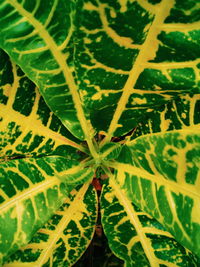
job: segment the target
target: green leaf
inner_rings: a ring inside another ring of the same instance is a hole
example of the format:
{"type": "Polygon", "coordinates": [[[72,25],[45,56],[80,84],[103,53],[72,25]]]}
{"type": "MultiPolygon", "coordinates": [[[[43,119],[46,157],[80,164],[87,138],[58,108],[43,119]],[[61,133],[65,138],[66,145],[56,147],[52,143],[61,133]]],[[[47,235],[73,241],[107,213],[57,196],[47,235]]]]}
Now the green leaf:
{"type": "Polygon", "coordinates": [[[19,267],[28,266],[70,266],[77,261],[89,244],[94,231],[94,227],[97,217],[97,197],[96,192],[93,187],[86,183],[77,190],[73,190],[62,206],[53,216],[34,236],[27,246],[24,247],[12,255],[4,266],[21,266],[19,267]]]}
{"type": "Polygon", "coordinates": [[[59,178],[72,164],[72,162],[67,162],[66,158],[56,156],[35,159],[34,158],[13,160],[0,164],[0,231],[1,235],[0,244],[0,263],[4,260],[6,255],[11,254],[20,247],[26,244],[31,239],[33,235],[52,215],[62,203],[67,194],[66,188],[59,178]]]}
{"type": "Polygon", "coordinates": [[[121,151],[121,145],[117,143],[111,142],[104,145],[104,146],[100,148],[100,157],[102,157],[102,159],[106,161],[108,160],[112,160],[118,157],[121,151]]]}
{"type": "MultiPolygon", "coordinates": [[[[4,52],[0,49],[1,66],[0,114],[1,118],[0,125],[0,150],[1,162],[7,161],[1,165],[2,178],[1,185],[8,194],[13,194],[10,209],[5,211],[2,205],[1,222],[1,228],[0,232],[4,232],[1,237],[1,263],[5,257],[3,256],[11,253],[28,242],[36,230],[43,225],[61,204],[68,190],[70,190],[78,183],[84,182],[92,178],[95,170],[87,168],[77,161],[80,157],[76,150],[87,152],[77,139],[70,134],[63,126],[57,118],[49,109],[35,86],[14,63],[12,63],[4,52]],[[32,208],[32,215],[27,219],[28,215],[22,212],[18,214],[17,220],[11,216],[9,227],[4,231],[5,224],[8,223],[8,217],[16,212],[16,205],[20,207],[27,206],[31,210],[32,198],[37,200],[35,205],[39,205],[43,197],[47,197],[47,204],[43,201],[40,207],[40,213],[32,208]],[[40,157],[48,154],[65,156],[65,158],[54,157],[32,158],[33,157],[40,157]],[[27,183],[28,179],[33,179],[35,184],[39,178],[37,186],[31,186],[31,182],[27,183]],[[32,157],[28,159],[8,161],[19,157],[32,157]],[[46,183],[50,176],[52,183],[46,183]],[[8,244],[6,246],[6,237],[9,236],[8,244]],[[21,169],[25,169],[25,175],[21,173],[21,169]],[[60,171],[59,175],[55,174],[55,170],[60,171]],[[15,187],[19,188],[19,192],[15,192],[15,187]],[[20,205],[16,203],[21,197],[20,205]],[[10,175],[7,182],[6,179],[7,175],[10,175]],[[36,220],[37,215],[42,218],[36,220]],[[19,218],[24,216],[24,221],[19,218]],[[44,178],[44,182],[39,180],[44,178]],[[9,188],[13,185],[13,189],[9,188]],[[20,219],[22,225],[20,226],[20,219]]],[[[1,201],[3,206],[9,204],[9,198],[2,191],[1,201]]]]}
{"type": "Polygon", "coordinates": [[[164,104],[178,95],[186,92],[199,93],[198,79],[199,35],[198,23],[191,17],[187,15],[187,22],[183,19],[174,17],[174,12],[191,13],[195,11],[194,4],[182,7],[178,2],[165,0],[157,2],[147,3],[143,1],[125,2],[94,1],[90,0],[84,1],[72,1],[56,0],[52,2],[42,1],[33,4],[8,0],[1,0],[0,13],[0,19],[1,33],[0,44],[22,68],[31,79],[39,86],[40,90],[48,104],[63,123],[74,135],[81,139],[86,139],[92,154],[97,156],[91,138],[95,132],[92,126],[98,131],[104,131],[108,142],[113,135],[121,135],[126,133],[136,126],[143,116],[159,105],[164,104]]]}
{"type": "Polygon", "coordinates": [[[39,88],[46,101],[53,111],[61,120],[66,127],[77,137],[81,139],[88,139],[94,135],[94,132],[90,126],[90,122],[86,120],[78,93],[77,89],[77,85],[73,76],[73,64],[71,56],[73,52],[72,42],[73,24],[73,15],[74,6],[73,1],[55,0],[57,1],[39,1],[33,3],[8,0],[0,0],[0,17],[1,33],[0,44],[23,70],[27,75],[39,88]]]}
{"type": "MultiPolygon", "coordinates": [[[[16,215],[17,224],[7,224],[5,234],[1,229],[0,233],[8,235],[2,241],[10,235],[8,247],[6,242],[2,243],[3,248],[0,253],[10,254],[30,241],[35,231],[45,223],[55,210],[50,208],[46,213],[47,205],[38,208],[37,213],[43,211],[37,222],[25,224],[24,217],[12,210],[18,202],[18,194],[25,197],[25,201],[30,201],[32,194],[36,204],[41,202],[35,200],[39,193],[31,190],[39,183],[40,190],[47,197],[43,182],[54,180],[58,183],[56,190],[62,193],[54,205],[60,206],[63,202],[63,195],[79,184],[90,182],[97,166],[105,172],[109,168],[115,175],[115,181],[111,174],[110,184],[115,193],[110,195],[115,203],[115,197],[124,211],[124,221],[131,213],[137,222],[131,230],[136,229],[137,236],[142,237],[138,251],[144,261],[154,266],[155,257],[170,262],[171,258],[161,253],[162,257],[155,255],[152,238],[142,231],[145,226],[134,205],[156,218],[180,243],[200,256],[199,180],[200,145],[199,129],[199,89],[200,47],[199,14],[200,2],[195,0],[184,1],[178,0],[112,0],[52,0],[23,1],[19,0],[0,0],[0,46],[22,69],[24,73],[4,55],[0,61],[0,159],[2,166],[2,205],[10,205],[8,220],[12,221],[16,215]],[[124,140],[126,144],[123,148],[111,141],[124,140]],[[126,135],[130,131],[132,142],[127,142],[126,135]],[[26,189],[21,180],[31,181],[26,189]],[[40,97],[34,85],[37,85],[44,99],[40,97]],[[81,152],[89,153],[89,157],[83,156],[81,152]],[[87,141],[81,143],[78,139],[87,141]],[[73,134],[74,138],[65,128],[73,134]]],[[[131,265],[130,254],[125,255],[123,251],[129,248],[126,243],[122,249],[122,258],[131,265]]],[[[158,225],[151,218],[154,231],[158,225]]],[[[2,229],[7,220],[2,217],[2,229]]],[[[118,244],[112,249],[119,253],[118,244]]],[[[177,260],[177,246],[175,245],[176,257],[171,260],[177,260]]],[[[189,252],[181,248],[182,255],[189,252]]],[[[113,234],[120,235],[123,229],[113,234]]],[[[150,219],[145,213],[146,222],[150,219]]],[[[160,244],[156,235],[156,244],[160,244]]],[[[107,235],[111,236],[111,232],[107,231],[107,235]]],[[[104,205],[105,213],[108,208],[104,205]]],[[[103,172],[102,179],[106,178],[103,172]]],[[[28,259],[24,266],[29,264],[28,259]]],[[[123,234],[125,239],[129,236],[123,234]]]]}
{"type": "Polygon", "coordinates": [[[151,133],[165,132],[168,131],[182,129],[187,129],[187,128],[200,123],[200,94],[195,94],[193,95],[189,94],[180,96],[171,102],[156,109],[149,113],[149,114],[144,122],[143,121],[138,124],[136,129],[130,139],[134,139],[139,136],[144,135],[151,133]]]}
{"type": "Polygon", "coordinates": [[[111,176],[109,182],[104,185],[101,199],[102,213],[102,221],[104,228],[104,230],[108,238],[110,247],[116,255],[125,261],[125,266],[149,266],[153,267],[166,266],[198,266],[198,259],[182,246],[164,229],[162,225],[152,218],[146,213],[141,211],[134,205],[131,202],[123,193],[118,183],[111,176]]]}
{"type": "Polygon", "coordinates": [[[47,156],[40,158],[31,158],[11,160],[0,164],[0,177],[1,181],[0,188],[0,231],[1,235],[0,244],[0,262],[3,262],[5,256],[10,254],[20,247],[28,243],[36,231],[47,221],[63,202],[67,195],[75,186],[77,182],[71,179],[78,176],[79,182],[91,180],[94,174],[94,171],[90,169],[85,169],[83,174],[83,164],[73,158],[73,160],[58,156],[47,156]]]}
{"type": "MultiPolygon", "coordinates": [[[[0,162],[6,158],[10,158],[30,156],[39,156],[49,154],[55,154],[71,158],[70,154],[72,153],[74,158],[76,150],[87,152],[85,148],[79,144],[79,140],[73,137],[66,129],[59,120],[49,109],[35,86],[14,63],[11,62],[6,54],[1,49],[0,51],[0,102],[0,162]]],[[[80,157],[77,154],[76,158],[80,157]]]]}
{"type": "Polygon", "coordinates": [[[161,1],[99,1],[88,0],[84,1],[77,1],[76,15],[75,54],[75,68],[77,77],[80,82],[79,91],[82,99],[93,124],[98,131],[103,131],[108,142],[112,136],[119,136],[127,133],[138,124],[146,114],[177,96],[186,92],[195,93],[200,92],[198,80],[199,74],[199,54],[200,48],[198,40],[200,35],[199,24],[195,22],[193,16],[187,16],[187,20],[181,18],[199,9],[199,1],[191,1],[188,5],[178,1],[165,0],[161,1]],[[174,15],[174,12],[181,12],[181,17],[174,15]]]}
{"type": "MultiPolygon", "coordinates": [[[[78,185],[83,183],[89,181],[91,182],[94,176],[95,172],[95,167],[93,167],[89,165],[90,161],[85,161],[83,162],[79,162],[81,163],[77,164],[77,161],[75,166],[62,173],[64,174],[60,176],[60,179],[64,182],[69,186],[73,188],[74,188],[75,185],[78,185]]],[[[74,161],[70,160],[70,164],[71,163],[74,161]]],[[[93,163],[93,160],[92,161],[93,163]]]]}
{"type": "Polygon", "coordinates": [[[146,212],[155,218],[183,245],[195,253],[200,257],[200,248],[199,244],[200,234],[200,224],[199,207],[200,203],[199,180],[200,145],[199,126],[193,126],[191,129],[175,131],[164,133],[151,134],[137,138],[129,143],[123,149],[117,163],[110,164],[116,171],[116,178],[124,192],[140,209],[146,212]]]}

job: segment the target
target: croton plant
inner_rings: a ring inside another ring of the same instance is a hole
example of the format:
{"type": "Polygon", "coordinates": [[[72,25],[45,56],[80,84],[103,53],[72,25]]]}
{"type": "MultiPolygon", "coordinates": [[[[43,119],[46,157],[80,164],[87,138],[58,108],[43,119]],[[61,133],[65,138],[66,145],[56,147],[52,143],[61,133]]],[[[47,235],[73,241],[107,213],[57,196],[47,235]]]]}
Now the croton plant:
{"type": "Polygon", "coordinates": [[[200,82],[200,0],[0,0],[0,97],[0,265],[10,267],[66,267],[74,265],[87,248],[93,236],[99,207],[102,225],[110,247],[114,254],[123,261],[125,267],[167,267],[183,266],[187,267],[200,266],[200,82]],[[100,201],[98,199],[96,189],[101,189],[100,201]]]}

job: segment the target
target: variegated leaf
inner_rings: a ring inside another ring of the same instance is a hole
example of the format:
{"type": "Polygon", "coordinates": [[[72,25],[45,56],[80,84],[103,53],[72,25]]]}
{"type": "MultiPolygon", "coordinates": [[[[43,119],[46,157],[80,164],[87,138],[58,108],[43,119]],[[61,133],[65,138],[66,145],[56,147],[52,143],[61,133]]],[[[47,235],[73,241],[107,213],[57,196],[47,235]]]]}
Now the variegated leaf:
{"type": "Polygon", "coordinates": [[[33,235],[50,217],[59,207],[71,188],[75,186],[75,181],[71,181],[71,179],[80,172],[79,179],[83,178],[83,181],[90,180],[93,175],[92,171],[85,169],[85,175],[82,171],[82,164],[75,160],[68,160],[67,158],[58,156],[46,156],[48,157],[12,160],[0,164],[0,235],[0,262],[2,262],[6,255],[10,254],[22,246],[29,242],[33,235]],[[70,184],[66,184],[68,179],[70,180],[70,184]]]}
{"type": "Polygon", "coordinates": [[[0,160],[4,161],[5,157],[10,158],[30,156],[38,156],[50,154],[56,154],[71,158],[71,154],[78,159],[79,158],[78,153],[76,157],[76,150],[87,152],[77,139],[71,135],[61,123],[57,117],[53,114],[45,103],[34,84],[30,81],[16,65],[10,61],[7,55],[1,49],[0,54],[0,67],[1,71],[0,76],[0,152],[0,160]]]}
{"type": "Polygon", "coordinates": [[[185,129],[189,128],[194,125],[200,124],[200,94],[195,94],[193,95],[187,94],[179,97],[175,100],[152,111],[146,119],[146,120],[139,123],[138,124],[131,137],[132,140],[139,136],[148,134],[153,133],[163,132],[181,129],[185,129]]]}
{"type": "Polygon", "coordinates": [[[155,108],[180,94],[188,92],[195,93],[200,92],[198,83],[199,75],[199,56],[200,47],[198,41],[200,37],[198,15],[192,16],[200,7],[200,1],[193,0],[187,5],[177,0],[149,1],[138,0],[134,1],[84,0],[86,1],[78,1],[76,21],[75,64],[76,74],[78,78],[81,97],[91,117],[92,123],[98,130],[103,130],[108,141],[112,135],[121,135],[126,133],[136,126],[143,116],[155,108]]]}
{"type": "MultiPolygon", "coordinates": [[[[200,0],[183,1],[175,0],[61,0],[39,0],[35,1],[23,0],[0,0],[0,45],[23,70],[28,77],[38,86],[47,104],[72,134],[81,139],[86,141],[93,160],[89,158],[79,163],[76,149],[87,153],[87,150],[74,138],[72,143],[70,134],[62,132],[63,127],[52,130],[52,121],[44,113],[50,114],[39,94],[33,93],[34,85],[22,75],[13,63],[11,77],[1,78],[9,81],[0,91],[1,106],[3,111],[2,129],[2,157],[25,153],[40,156],[48,153],[63,155],[64,157],[50,157],[30,159],[44,175],[58,178],[59,183],[68,184],[68,190],[80,183],[91,180],[95,167],[103,165],[103,170],[107,166],[115,169],[116,180],[112,185],[116,190],[116,184],[120,189],[118,193],[133,202],[156,218],[185,246],[200,255],[200,247],[198,242],[200,238],[199,195],[199,128],[194,125],[194,121],[189,121],[191,128],[160,124],[162,133],[146,135],[126,144],[116,162],[114,161],[121,149],[119,145],[113,145],[110,141],[113,136],[125,134],[134,128],[142,120],[151,121],[156,113],[151,111],[158,109],[161,122],[167,122],[167,114],[162,109],[164,104],[172,100],[177,101],[179,95],[190,93],[190,97],[200,92],[199,87],[200,44],[199,17],[200,0]],[[107,136],[99,146],[93,138],[96,131],[107,136]],[[22,103],[23,95],[27,95],[28,102],[22,103]],[[48,158],[49,164],[37,163],[48,158]],[[28,95],[27,87],[32,88],[33,92],[28,95]],[[179,131],[164,132],[173,129],[183,129],[179,131]],[[11,86],[13,90],[7,99],[11,86]],[[54,175],[54,168],[59,174],[54,175]],[[36,122],[36,127],[32,125],[36,122]]],[[[6,165],[30,161],[23,159],[4,163],[6,165]]],[[[158,131],[147,128],[147,132],[153,133],[158,131]]],[[[175,113],[175,119],[179,117],[179,113],[175,113]]],[[[18,243],[10,252],[18,248],[18,243]]],[[[28,178],[33,172],[28,171],[28,178]]],[[[193,113],[188,117],[194,119],[193,113]]],[[[12,68],[7,65],[3,69],[12,68]]],[[[30,240],[31,235],[23,244],[30,240]]],[[[189,110],[195,110],[192,105],[189,110]]],[[[13,174],[10,179],[16,179],[13,174]]],[[[9,186],[3,189],[9,191],[9,186]]],[[[10,233],[14,233],[11,226],[10,233]]],[[[17,173],[18,164],[15,168],[17,173]]],[[[21,232],[22,226],[18,227],[21,232]]]]}
{"type": "Polygon", "coordinates": [[[184,266],[184,267],[189,266],[191,267],[198,266],[198,258],[191,254],[188,250],[183,247],[164,229],[162,225],[152,218],[146,213],[140,210],[123,194],[119,185],[111,176],[109,182],[104,185],[101,199],[102,215],[102,221],[104,228],[104,230],[108,238],[110,247],[117,256],[124,260],[126,267],[140,266],[145,267],[149,266],[154,267],[169,266],[173,267],[184,266]]]}
{"type": "Polygon", "coordinates": [[[118,157],[121,151],[121,145],[117,143],[111,142],[109,143],[108,143],[101,147],[100,151],[99,152],[100,157],[105,161],[114,159],[118,157]]]}
{"type": "Polygon", "coordinates": [[[199,1],[193,1],[190,5],[180,6],[179,1],[167,0],[149,2],[138,0],[132,2],[87,0],[71,1],[40,1],[32,5],[27,1],[1,0],[1,18],[0,23],[2,30],[0,44],[15,60],[39,87],[47,102],[61,119],[65,125],[74,135],[87,140],[92,155],[97,156],[91,138],[94,134],[90,120],[96,129],[107,131],[107,141],[114,135],[126,133],[136,125],[144,114],[150,112],[152,108],[168,101],[179,94],[189,92],[198,93],[199,89],[198,81],[199,73],[198,67],[199,45],[197,41],[199,37],[198,17],[189,16],[200,6],[199,1]],[[174,12],[180,12],[182,17],[174,16],[174,12]],[[193,53],[188,53],[186,47],[190,47],[193,53]],[[5,9],[7,13],[4,19],[5,9]]]}
{"type": "Polygon", "coordinates": [[[151,134],[137,138],[129,143],[123,149],[118,161],[109,165],[116,169],[116,178],[124,193],[142,210],[148,213],[158,220],[180,243],[200,256],[200,215],[199,211],[200,205],[200,143],[199,126],[194,126],[187,130],[180,130],[164,133],[151,134]]]}
{"type": "Polygon", "coordinates": [[[59,267],[68,267],[75,263],[82,254],[88,245],[92,237],[97,217],[97,197],[96,192],[93,187],[86,183],[77,190],[73,190],[63,205],[43,227],[34,236],[27,246],[24,247],[12,255],[8,260],[4,267],[23,267],[27,266],[32,267],[50,267],[54,266],[59,267]]]}
{"type": "Polygon", "coordinates": [[[0,0],[1,34],[0,42],[1,47],[5,49],[15,61],[35,83],[38,86],[46,101],[53,111],[62,121],[65,126],[76,136],[81,139],[87,139],[88,143],[91,143],[90,138],[95,134],[90,126],[90,122],[86,120],[78,93],[77,89],[77,85],[73,76],[73,64],[72,60],[73,48],[71,46],[73,43],[72,39],[74,14],[74,5],[73,1],[56,0],[52,1],[43,0],[35,2],[26,1],[0,0]]]}

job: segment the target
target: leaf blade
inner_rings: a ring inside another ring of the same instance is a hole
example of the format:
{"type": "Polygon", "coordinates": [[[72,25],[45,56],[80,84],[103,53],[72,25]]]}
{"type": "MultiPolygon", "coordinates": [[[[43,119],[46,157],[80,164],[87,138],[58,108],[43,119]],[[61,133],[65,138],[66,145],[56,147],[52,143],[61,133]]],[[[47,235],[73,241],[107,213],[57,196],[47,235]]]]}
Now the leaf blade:
{"type": "Polygon", "coordinates": [[[72,191],[71,196],[65,200],[64,205],[55,214],[47,224],[43,226],[33,238],[26,247],[12,255],[8,261],[4,266],[15,266],[18,264],[25,267],[27,263],[31,266],[42,266],[45,264],[53,264],[59,266],[63,266],[64,263],[70,266],[80,257],[88,245],[93,234],[97,215],[97,198],[96,191],[88,184],[86,184],[77,190],[72,191]],[[30,256],[32,260],[31,262],[24,260],[27,252],[29,255],[37,253],[38,250],[38,254],[36,258],[30,256]],[[64,253],[61,253],[62,257],[60,257],[60,250],[65,251],[64,253]],[[86,224],[85,222],[86,216],[88,220],[86,224]],[[45,235],[47,239],[45,241],[43,235],[45,235]],[[77,231],[81,232],[77,235],[77,231]]]}
{"type": "MultiPolygon", "coordinates": [[[[1,263],[4,259],[5,255],[12,252],[29,240],[36,229],[42,225],[54,211],[58,208],[65,196],[64,192],[65,188],[59,179],[53,175],[52,170],[50,168],[48,175],[36,164],[36,160],[30,159],[21,159],[19,160],[15,160],[0,164],[1,166],[1,229],[1,263]],[[4,226],[8,225],[6,229],[4,226]]],[[[44,163],[43,159],[39,159],[37,163],[44,163]]]]}
{"type": "MultiPolygon", "coordinates": [[[[5,260],[6,255],[15,251],[15,250],[29,242],[36,230],[42,226],[59,207],[63,202],[67,195],[75,185],[70,184],[68,185],[66,181],[68,177],[67,173],[74,169],[74,165],[79,166],[79,169],[82,171],[79,161],[72,161],[60,156],[49,156],[37,159],[31,158],[21,159],[9,161],[1,164],[1,201],[0,210],[1,218],[0,223],[1,231],[1,262],[5,260]],[[4,228],[6,224],[8,228],[4,228]]],[[[90,174],[89,177],[83,176],[85,180],[91,179],[90,174]]]]}
{"type": "MultiPolygon", "coordinates": [[[[145,3],[142,1],[136,1],[132,3],[127,2],[123,3],[119,1],[115,3],[100,1],[96,2],[92,1],[82,2],[81,0],[77,8],[77,16],[75,41],[76,39],[75,62],[76,74],[81,82],[79,90],[85,106],[95,128],[106,137],[114,115],[116,120],[112,126],[117,129],[111,135],[118,136],[124,135],[134,128],[149,113],[161,105],[170,101],[179,95],[190,92],[195,93],[199,93],[198,74],[197,66],[199,61],[198,48],[191,43],[196,43],[199,35],[198,28],[193,25],[193,20],[191,16],[182,23],[179,22],[178,16],[174,17],[170,14],[176,9],[184,17],[185,12],[192,13],[195,5],[187,6],[181,6],[176,1],[145,3]],[[158,16],[165,13],[171,4],[171,10],[165,21],[160,20],[158,16]],[[193,47],[193,56],[185,52],[187,45],[193,47]],[[135,82],[126,87],[126,85],[131,79],[131,72],[134,71],[133,79],[137,78],[135,82]],[[153,36],[145,53],[143,47],[152,34],[153,36]],[[126,99],[121,105],[119,102],[123,94],[126,99]],[[141,60],[138,59],[141,53],[145,54],[141,60]],[[157,27],[155,24],[157,16],[157,27]],[[167,52],[168,58],[164,56],[167,52]],[[167,8],[163,8],[166,3],[167,8]],[[131,19],[135,16],[135,20],[131,19]],[[194,42],[190,42],[191,38],[194,42]]],[[[111,137],[107,137],[107,143],[111,137]]]]}
{"type": "Polygon", "coordinates": [[[2,74],[1,75],[0,109],[0,147],[1,151],[0,154],[1,160],[8,158],[29,156],[42,156],[42,155],[55,153],[56,154],[60,153],[62,147],[62,156],[69,154],[71,150],[73,154],[77,148],[79,151],[88,152],[80,144],[79,140],[73,137],[64,127],[61,123],[49,109],[35,86],[14,63],[11,62],[6,54],[1,49],[0,53],[2,74]]]}
{"type": "Polygon", "coordinates": [[[186,266],[187,264],[191,264],[191,266],[198,266],[198,260],[195,256],[191,254],[175,241],[171,235],[155,220],[132,204],[121,189],[115,178],[110,176],[109,182],[104,185],[101,202],[103,210],[102,218],[105,229],[105,232],[109,240],[109,244],[116,255],[125,261],[125,266],[137,266],[142,264],[144,266],[162,266],[162,264],[166,266],[186,266]]]}
{"type": "MultiPolygon", "coordinates": [[[[200,200],[199,187],[199,180],[198,176],[199,170],[199,144],[198,125],[190,131],[188,130],[183,130],[144,136],[136,139],[128,144],[128,149],[125,148],[124,153],[126,153],[126,162],[117,166],[117,163],[112,165],[118,172],[118,181],[125,192],[134,203],[143,210],[155,218],[170,232],[171,232],[180,243],[194,252],[199,255],[198,239],[200,219],[198,209],[200,200]]],[[[123,162],[124,154],[119,161],[123,162]]]]}
{"type": "Polygon", "coordinates": [[[106,138],[108,140],[111,138],[117,126],[118,122],[127,103],[130,96],[130,88],[134,88],[138,78],[141,73],[143,69],[142,64],[152,59],[156,49],[154,50],[152,54],[147,53],[147,48],[148,50],[150,46],[151,48],[151,44],[156,37],[158,33],[157,25],[165,20],[174,4],[174,1],[170,1],[170,5],[168,0],[162,2],[161,12],[157,13],[154,20],[148,33],[148,35],[145,41],[142,45],[142,47],[134,64],[134,66],[131,71],[130,70],[129,76],[123,89],[123,92],[120,99],[118,103],[118,106],[111,122],[108,130],[108,134],[106,138]]]}
{"type": "MultiPolygon", "coordinates": [[[[38,6],[30,12],[29,7],[14,1],[7,0],[2,2],[2,13],[5,8],[10,9],[11,17],[13,12],[15,15],[14,20],[10,22],[11,26],[3,17],[2,27],[3,26],[2,32],[4,33],[1,39],[1,45],[15,60],[38,86],[46,101],[51,107],[54,112],[61,120],[66,127],[76,136],[82,140],[87,139],[87,140],[93,152],[93,145],[90,139],[94,134],[88,126],[89,122],[86,120],[75,81],[66,58],[61,49],[64,42],[65,44],[71,34],[70,29],[72,22],[73,5],[70,3],[55,1],[53,3],[46,3],[48,8],[44,16],[46,16],[45,21],[41,13],[39,18],[36,18],[38,6]],[[67,19],[63,17],[68,26],[68,33],[58,19],[58,22],[64,33],[64,36],[61,35],[61,44],[60,48],[55,38],[55,32],[51,32],[49,25],[56,23],[53,21],[58,11],[61,7],[66,10],[67,19]],[[25,50],[21,50],[21,40],[25,43],[30,37],[34,45],[34,48],[29,49],[29,44],[27,44],[22,48],[25,50]],[[34,37],[39,38],[40,46],[38,49],[34,39],[34,37]],[[49,64],[45,66],[39,63],[37,57],[49,64]],[[60,107],[59,102],[63,102],[64,110],[68,110],[68,114],[60,107]],[[57,91],[56,98],[52,93],[57,86],[57,91]],[[12,49],[12,44],[15,40],[15,49],[12,49]],[[16,35],[15,39],[11,37],[16,35]],[[25,60],[29,62],[25,64],[25,60]],[[57,74],[57,80],[55,78],[57,74]]],[[[37,4],[42,6],[42,2],[37,4]]]]}

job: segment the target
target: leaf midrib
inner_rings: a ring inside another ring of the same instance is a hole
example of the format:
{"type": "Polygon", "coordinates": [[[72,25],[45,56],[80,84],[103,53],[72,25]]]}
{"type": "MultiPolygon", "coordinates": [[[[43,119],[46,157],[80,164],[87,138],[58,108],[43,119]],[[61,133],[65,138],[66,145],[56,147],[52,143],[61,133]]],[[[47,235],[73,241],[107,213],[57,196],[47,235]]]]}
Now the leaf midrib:
{"type": "Polygon", "coordinates": [[[27,189],[22,192],[18,193],[18,194],[13,196],[12,198],[8,200],[4,203],[0,205],[0,209],[1,213],[5,210],[8,209],[17,203],[29,198],[31,198],[37,194],[41,192],[44,192],[46,188],[51,187],[49,186],[57,185],[61,184],[61,181],[56,177],[48,177],[48,179],[39,183],[32,185],[27,189]]]}
{"type": "Polygon", "coordinates": [[[130,203],[130,200],[124,195],[120,189],[118,184],[116,182],[114,177],[112,176],[110,176],[110,184],[113,189],[114,189],[119,200],[123,206],[128,215],[130,219],[130,220],[134,226],[138,236],[143,248],[146,255],[152,267],[158,267],[160,266],[154,253],[152,249],[151,243],[149,239],[148,239],[143,231],[143,228],[136,214],[135,215],[135,211],[130,203]]]}
{"type": "Polygon", "coordinates": [[[45,260],[48,260],[49,256],[51,255],[52,251],[51,251],[54,246],[58,240],[60,235],[64,230],[73,216],[74,216],[74,211],[76,206],[78,206],[80,205],[76,202],[80,202],[83,203],[83,198],[90,184],[91,183],[86,183],[88,184],[84,184],[77,194],[73,202],[66,211],[64,216],[62,218],[58,225],[56,227],[56,231],[54,231],[54,233],[50,238],[46,245],[46,249],[44,250],[43,251],[40,256],[36,263],[38,267],[45,263],[45,260]]]}
{"type": "MultiPolygon", "coordinates": [[[[83,146],[71,140],[57,132],[55,132],[49,128],[38,121],[33,120],[33,118],[29,116],[29,117],[26,116],[12,109],[12,118],[10,121],[18,122],[17,123],[19,126],[24,125],[24,127],[29,127],[27,126],[31,125],[31,128],[28,129],[31,131],[33,131],[33,134],[40,134],[41,132],[41,135],[47,137],[52,138],[53,141],[58,141],[63,143],[63,145],[68,145],[77,149],[85,153],[88,153],[87,149],[83,146]]],[[[5,113],[6,115],[9,113],[9,109],[5,111],[5,106],[1,104],[0,105],[0,116],[3,117],[5,113]]],[[[1,123],[7,124],[5,123],[10,119],[9,115],[6,120],[2,120],[4,121],[0,123],[3,124],[1,123]]],[[[21,135],[15,140],[17,141],[20,137],[21,135]]]]}
{"type": "Polygon", "coordinates": [[[191,134],[196,135],[194,134],[199,134],[200,130],[200,124],[194,124],[196,125],[188,126],[186,125],[184,128],[175,130],[163,131],[153,133],[153,132],[145,134],[145,135],[138,136],[138,137],[130,141],[127,141],[126,144],[128,146],[130,146],[136,142],[141,139],[145,139],[149,137],[157,137],[165,135],[172,134],[183,134],[188,133],[186,134],[191,134]]]}
{"type": "Polygon", "coordinates": [[[160,4],[160,11],[158,7],[157,12],[157,13],[149,31],[147,37],[145,41],[141,46],[141,49],[134,64],[132,69],[130,71],[129,76],[123,89],[123,92],[119,101],[115,112],[112,120],[109,127],[108,132],[108,133],[103,141],[103,143],[108,142],[111,138],[113,134],[117,127],[118,122],[125,108],[126,104],[128,101],[130,94],[133,93],[133,89],[137,81],[139,76],[144,69],[144,64],[150,60],[155,55],[158,44],[158,42],[152,46],[153,41],[154,41],[158,34],[161,30],[158,26],[159,24],[163,23],[165,19],[168,15],[171,9],[174,5],[174,0],[163,0],[160,4]],[[149,51],[150,46],[154,48],[149,51]],[[149,56],[149,53],[153,54],[149,56]]]}
{"type": "Polygon", "coordinates": [[[195,193],[195,185],[185,184],[176,184],[178,183],[165,179],[161,174],[160,176],[157,174],[155,175],[148,172],[140,168],[133,166],[129,164],[123,163],[119,163],[115,162],[115,163],[110,162],[109,165],[111,167],[117,170],[124,171],[124,173],[129,173],[130,175],[134,175],[163,186],[165,186],[167,185],[170,190],[176,193],[178,192],[181,193],[186,194],[195,198],[196,198],[200,199],[200,194],[196,191],[195,193]]]}
{"type": "Polygon", "coordinates": [[[88,128],[87,123],[78,92],[76,84],[74,80],[71,72],[61,52],[53,39],[41,23],[34,18],[31,13],[27,12],[20,4],[15,1],[10,0],[6,0],[24,17],[26,17],[30,24],[32,24],[34,28],[38,29],[38,34],[50,48],[50,50],[55,59],[61,68],[63,72],[66,83],[67,84],[73,99],[74,104],[77,111],[77,116],[79,120],[80,124],[85,135],[85,139],[87,142],[91,153],[95,158],[97,155],[97,153],[95,149],[92,141],[91,138],[90,130],[88,128]]]}

